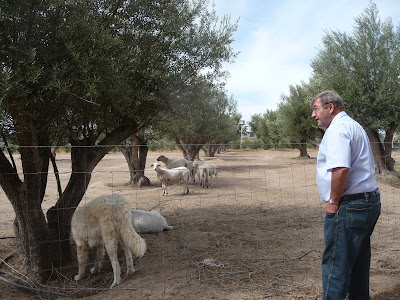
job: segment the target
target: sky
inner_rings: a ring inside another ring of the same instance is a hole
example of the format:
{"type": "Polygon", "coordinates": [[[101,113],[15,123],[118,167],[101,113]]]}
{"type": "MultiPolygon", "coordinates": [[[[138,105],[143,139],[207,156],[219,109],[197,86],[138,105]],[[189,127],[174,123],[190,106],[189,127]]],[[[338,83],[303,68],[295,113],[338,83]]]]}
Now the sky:
{"type": "MultiPolygon", "coordinates": [[[[361,15],[370,4],[370,0],[234,0],[214,0],[215,9],[218,16],[229,15],[232,23],[238,20],[238,28],[234,35],[233,50],[239,53],[234,63],[225,65],[224,69],[230,72],[226,87],[229,96],[232,95],[238,104],[238,112],[242,114],[242,119],[248,122],[254,114],[263,113],[267,110],[277,110],[282,94],[288,95],[290,85],[301,84],[302,81],[307,82],[311,76],[312,70],[310,66],[311,61],[322,46],[322,38],[327,31],[338,31],[352,34],[355,18],[361,15]]],[[[398,26],[400,22],[400,2],[396,0],[375,0],[381,22],[390,17],[394,26],[398,26]]]]}

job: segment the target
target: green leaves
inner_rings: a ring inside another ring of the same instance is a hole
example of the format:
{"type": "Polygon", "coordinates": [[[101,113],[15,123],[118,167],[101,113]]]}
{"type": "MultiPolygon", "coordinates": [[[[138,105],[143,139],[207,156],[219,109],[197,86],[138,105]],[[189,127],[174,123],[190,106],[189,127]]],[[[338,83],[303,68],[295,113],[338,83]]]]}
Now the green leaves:
{"type": "Polygon", "coordinates": [[[388,109],[388,107],[400,107],[400,82],[398,76],[400,69],[399,29],[395,31],[390,19],[384,22],[380,21],[376,5],[372,3],[355,21],[355,25],[352,34],[337,32],[328,32],[323,39],[323,48],[311,64],[316,78],[321,82],[326,89],[334,89],[340,93],[345,101],[347,111],[367,129],[376,130],[385,130],[393,122],[400,123],[399,109],[388,109]]]}
{"type": "MultiPolygon", "coordinates": [[[[13,105],[25,107],[34,118],[38,127],[51,130],[53,123],[59,132],[62,125],[72,138],[90,135],[82,130],[109,131],[123,125],[126,119],[143,126],[159,112],[170,107],[177,95],[183,92],[201,72],[208,71],[212,80],[219,80],[223,74],[220,70],[223,62],[231,60],[234,55],[230,46],[235,26],[225,19],[220,22],[213,11],[209,12],[206,1],[173,0],[157,2],[144,0],[115,2],[111,0],[68,1],[58,0],[50,3],[39,1],[28,4],[20,1],[1,2],[0,37],[0,60],[1,65],[0,84],[4,88],[0,93],[4,110],[13,105]],[[79,126],[82,124],[96,124],[96,126],[79,126]]],[[[100,135],[101,131],[92,134],[100,135]]]]}

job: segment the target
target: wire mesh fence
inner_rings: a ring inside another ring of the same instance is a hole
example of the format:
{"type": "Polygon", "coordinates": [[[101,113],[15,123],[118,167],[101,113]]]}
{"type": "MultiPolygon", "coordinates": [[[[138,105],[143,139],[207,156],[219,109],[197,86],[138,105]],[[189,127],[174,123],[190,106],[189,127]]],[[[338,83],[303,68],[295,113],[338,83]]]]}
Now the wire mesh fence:
{"type": "MultiPolygon", "coordinates": [[[[131,208],[143,210],[157,209],[174,229],[154,234],[140,234],[147,242],[147,251],[142,259],[134,261],[135,273],[126,275],[125,256],[121,248],[118,253],[122,271],[122,283],[112,289],[109,288],[113,280],[113,270],[106,254],[103,268],[99,274],[91,274],[87,269],[84,278],[75,282],[74,277],[78,270],[75,246],[71,238],[73,262],[69,265],[53,271],[58,279],[43,283],[35,281],[16,256],[2,263],[1,285],[6,295],[15,298],[41,297],[56,298],[65,296],[71,298],[89,296],[93,299],[267,299],[315,299],[321,296],[322,289],[320,263],[323,246],[323,221],[325,214],[318,196],[315,180],[316,150],[310,149],[310,158],[298,158],[298,150],[225,151],[205,160],[215,163],[218,168],[218,177],[213,178],[214,185],[202,189],[197,181],[189,185],[189,194],[181,195],[183,184],[171,184],[168,188],[168,196],[164,196],[155,172],[150,166],[160,154],[173,158],[182,158],[182,153],[175,151],[149,151],[144,175],[150,179],[151,186],[143,187],[128,184],[130,173],[124,156],[119,152],[107,154],[94,169],[91,179],[80,206],[101,195],[120,193],[128,199],[131,208]],[[9,281],[21,287],[10,287],[9,281]]],[[[377,175],[382,197],[382,213],[372,238],[371,284],[373,299],[390,299],[399,291],[400,253],[399,236],[398,232],[400,211],[398,203],[399,183],[397,178],[377,175]]],[[[0,196],[0,258],[4,259],[15,250],[13,223],[16,213],[2,190],[0,196]]],[[[72,172],[70,155],[66,153],[57,153],[56,160],[62,188],[66,186],[72,172]]],[[[50,175],[42,207],[44,213],[57,202],[57,184],[54,176],[50,175]]],[[[94,263],[94,253],[90,252],[89,265],[94,263]]],[[[20,170],[20,160],[16,155],[16,163],[20,170]]]]}

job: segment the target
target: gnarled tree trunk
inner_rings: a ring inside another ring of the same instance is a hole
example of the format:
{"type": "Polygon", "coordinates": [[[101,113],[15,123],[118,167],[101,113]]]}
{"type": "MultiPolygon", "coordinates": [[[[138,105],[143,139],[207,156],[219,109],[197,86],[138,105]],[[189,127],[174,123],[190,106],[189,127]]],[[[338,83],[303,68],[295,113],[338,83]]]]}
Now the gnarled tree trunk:
{"type": "Polygon", "coordinates": [[[215,155],[215,153],[218,149],[218,145],[214,144],[208,144],[207,157],[214,157],[215,155]]]}
{"type": "Polygon", "coordinates": [[[300,151],[299,156],[300,157],[305,157],[310,158],[307,151],[307,146],[306,139],[303,139],[299,142],[301,143],[293,142],[291,143],[293,147],[299,150],[300,151]]]}
{"type": "Polygon", "coordinates": [[[146,184],[146,186],[150,185],[150,181],[144,174],[147,157],[148,150],[147,141],[143,135],[132,135],[129,140],[130,140],[130,145],[122,146],[118,147],[123,154],[127,162],[130,172],[130,181],[126,184],[137,184],[141,186],[146,184]]]}
{"type": "Polygon", "coordinates": [[[274,150],[278,151],[279,149],[279,140],[277,141],[273,141],[274,146],[274,150]]]}
{"type": "Polygon", "coordinates": [[[192,160],[192,161],[199,157],[199,152],[203,147],[205,143],[201,142],[189,144],[184,144],[179,142],[181,141],[177,140],[176,139],[176,143],[178,147],[182,153],[184,158],[186,158],[192,160]]]}
{"type": "Polygon", "coordinates": [[[43,200],[47,182],[48,170],[51,153],[45,132],[38,132],[28,114],[18,111],[13,116],[17,128],[20,132],[18,136],[23,173],[23,182],[19,177],[17,171],[0,148],[0,184],[12,205],[16,215],[14,226],[16,238],[16,248],[21,259],[27,268],[36,271],[43,281],[48,280],[54,269],[66,265],[71,259],[71,252],[69,239],[70,233],[70,224],[73,213],[83,197],[91,179],[91,173],[100,160],[107,154],[111,147],[106,145],[114,145],[120,143],[137,130],[134,124],[122,125],[109,134],[95,147],[95,140],[85,139],[75,142],[71,142],[72,146],[71,156],[72,172],[68,184],[55,205],[47,211],[47,222],[41,206],[43,200]]]}
{"type": "Polygon", "coordinates": [[[47,136],[43,133],[39,133],[35,127],[32,119],[29,114],[25,112],[18,107],[14,107],[11,111],[16,125],[16,130],[19,130],[18,141],[23,170],[23,182],[18,176],[15,164],[11,164],[7,157],[0,150],[0,184],[12,205],[16,215],[14,222],[14,229],[17,253],[26,267],[38,272],[39,276],[44,277],[48,276],[52,266],[48,259],[49,254],[46,244],[48,234],[45,217],[41,207],[47,182],[47,176],[50,154],[50,149],[45,147],[37,147],[48,144],[47,136]],[[35,147],[30,147],[30,145],[38,145],[35,147]]]}
{"type": "Polygon", "coordinates": [[[375,172],[378,174],[384,174],[388,172],[393,172],[395,171],[394,167],[395,163],[394,159],[392,157],[392,142],[393,136],[398,124],[393,123],[386,132],[384,142],[381,141],[378,132],[373,130],[368,130],[367,134],[370,140],[371,147],[373,152],[375,163],[375,172]]]}

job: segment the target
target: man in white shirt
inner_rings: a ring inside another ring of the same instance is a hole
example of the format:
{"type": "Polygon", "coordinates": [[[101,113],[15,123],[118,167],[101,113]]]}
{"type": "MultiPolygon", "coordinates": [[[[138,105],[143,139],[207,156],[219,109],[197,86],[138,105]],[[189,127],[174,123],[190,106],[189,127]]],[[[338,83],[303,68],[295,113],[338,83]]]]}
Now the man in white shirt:
{"type": "Polygon", "coordinates": [[[324,228],[325,247],[322,262],[323,299],[352,299],[369,299],[369,273],[371,256],[370,237],[380,214],[381,207],[379,190],[374,175],[374,160],[369,140],[364,129],[344,111],[344,103],[339,94],[333,91],[325,91],[314,97],[311,102],[312,116],[317,122],[320,127],[327,128],[319,148],[317,160],[317,184],[320,197],[325,203],[326,214],[324,228]]]}

